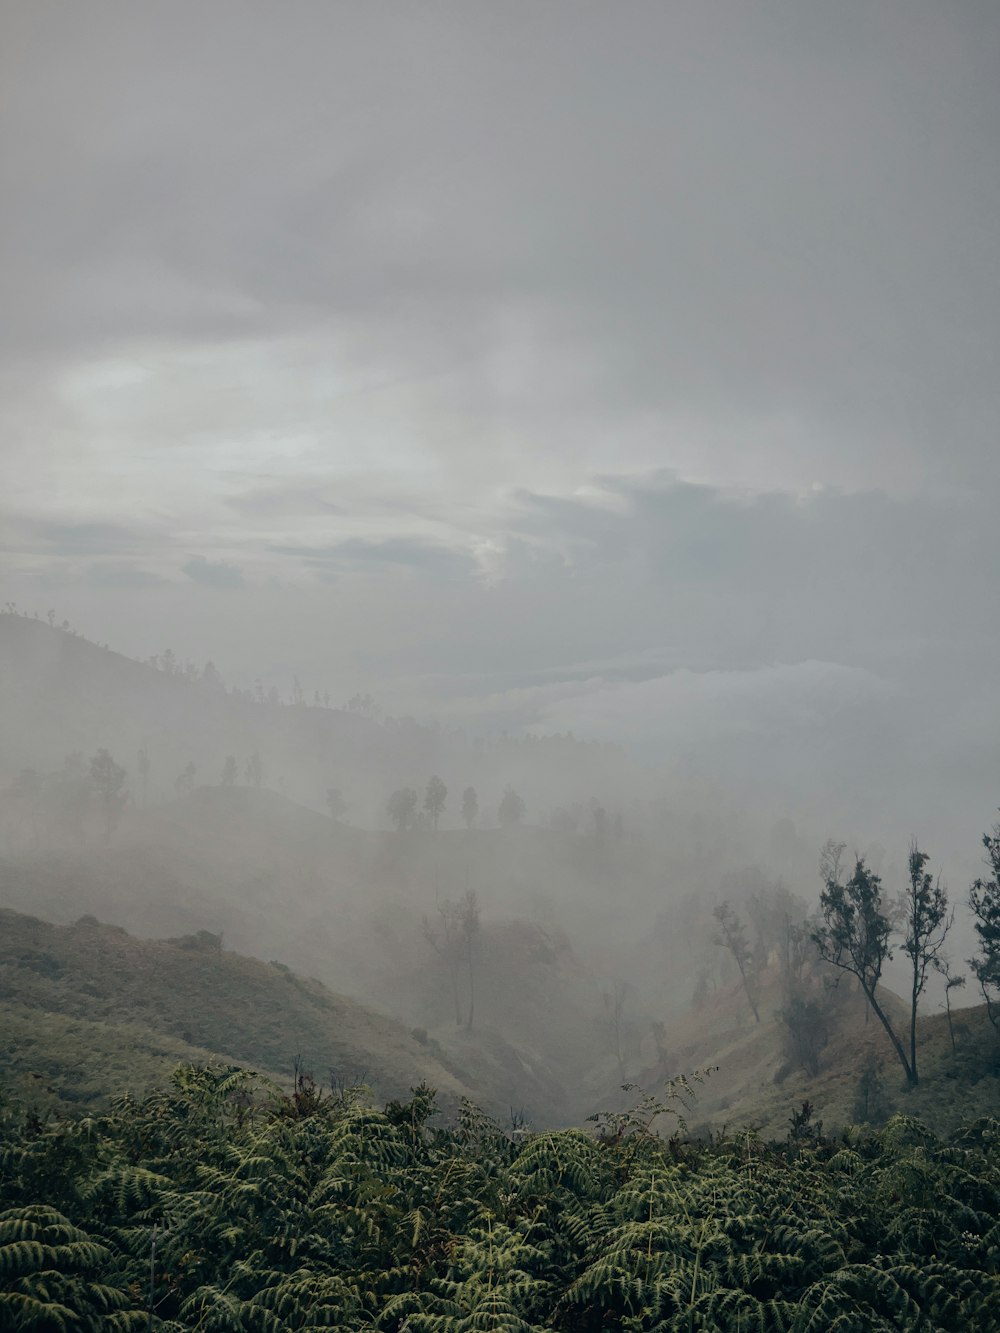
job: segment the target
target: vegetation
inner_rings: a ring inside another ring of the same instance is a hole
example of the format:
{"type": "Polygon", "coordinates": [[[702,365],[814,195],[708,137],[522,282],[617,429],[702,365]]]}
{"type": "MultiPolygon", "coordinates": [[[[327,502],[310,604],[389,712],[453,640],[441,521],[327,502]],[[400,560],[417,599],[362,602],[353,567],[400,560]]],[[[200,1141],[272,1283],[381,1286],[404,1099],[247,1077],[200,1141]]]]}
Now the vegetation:
{"type": "Polygon", "coordinates": [[[419,1078],[433,1079],[449,1108],[472,1090],[445,1062],[436,1042],[417,1042],[406,1028],[276,963],[267,963],[222,950],[220,936],[204,931],[166,941],[141,940],[86,916],[70,927],[57,927],[20,914],[0,910],[0,1087],[38,1111],[93,1112],[127,1088],[133,1095],[167,1084],[171,1070],[181,1063],[213,1059],[246,1064],[286,1078],[297,1053],[327,1077],[348,1084],[364,1078],[386,1096],[400,1096],[419,1078]]]}
{"type": "Polygon", "coordinates": [[[434,1095],[426,1086],[376,1112],[358,1091],[324,1096],[304,1073],[287,1096],[240,1069],[184,1067],[165,1091],[141,1100],[122,1098],[106,1116],[78,1123],[47,1123],[8,1111],[0,1149],[0,1322],[9,1329],[283,1330],[327,1328],[418,1333],[644,1330],[947,1330],[985,1333],[1000,1327],[1000,1123],[985,1119],[946,1143],[909,1118],[896,1117],[882,1130],[825,1139],[807,1103],[792,1118],[786,1143],[766,1145],[751,1133],[691,1144],[670,1118],[684,1085],[672,1085],[664,1102],[645,1097],[631,1112],[600,1118],[597,1134],[574,1130],[533,1135],[499,1127],[467,1103],[451,1128],[433,1128],[434,1095]]]}
{"type": "Polygon", "coordinates": [[[754,956],[747,939],[745,927],[739,916],[726,901],[715,907],[713,914],[718,926],[718,933],[715,938],[716,944],[727,949],[737,964],[745,994],[756,1022],[760,1023],[759,995],[754,956]]]}
{"type": "Polygon", "coordinates": [[[978,956],[969,962],[982,992],[991,1021],[1000,1036],[1000,822],[983,838],[990,874],[987,878],[978,877],[972,886],[969,901],[975,920],[975,929],[981,947],[978,956]]]}
{"type": "Polygon", "coordinates": [[[510,828],[521,822],[525,812],[525,804],[522,798],[509,784],[505,789],[498,808],[498,820],[502,828],[510,828]]]}
{"type": "MultiPolygon", "coordinates": [[[[821,896],[821,923],[812,936],[822,959],[835,968],[856,977],[867,1002],[888,1035],[909,1084],[914,1086],[919,1082],[915,1059],[908,1055],[880,998],[878,988],[885,962],[892,956],[890,941],[893,923],[883,901],[880,877],[867,866],[863,858],[857,858],[853,874],[845,882],[840,872],[841,845],[828,845],[825,854],[824,886],[821,896]]],[[[914,996],[914,1025],[917,992],[914,996]]]]}

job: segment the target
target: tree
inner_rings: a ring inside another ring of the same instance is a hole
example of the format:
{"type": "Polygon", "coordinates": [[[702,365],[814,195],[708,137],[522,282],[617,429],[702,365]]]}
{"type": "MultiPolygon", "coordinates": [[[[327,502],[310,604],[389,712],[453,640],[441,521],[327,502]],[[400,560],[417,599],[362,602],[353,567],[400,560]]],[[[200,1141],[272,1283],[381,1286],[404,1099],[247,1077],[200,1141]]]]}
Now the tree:
{"type": "Polygon", "coordinates": [[[521,821],[525,812],[525,804],[521,797],[509,784],[505,790],[498,808],[498,819],[501,827],[508,828],[515,826],[521,821]]]}
{"type": "Polygon", "coordinates": [[[475,1002],[475,962],[478,952],[480,925],[480,908],[476,892],[468,890],[459,901],[444,899],[437,902],[438,922],[433,924],[425,915],[422,924],[424,936],[447,968],[451,981],[456,1026],[462,1026],[460,975],[464,965],[468,984],[468,1007],[465,1025],[470,1030],[473,1025],[475,1002]]]}
{"type": "Polygon", "coordinates": [[[228,755],[224,764],[221,777],[221,785],[227,787],[235,786],[237,779],[237,765],[234,755],[228,755]]]}
{"type": "Polygon", "coordinates": [[[463,896],[458,905],[458,916],[460,932],[466,964],[469,992],[469,1003],[466,1027],[472,1030],[475,1004],[475,985],[474,962],[478,953],[480,924],[480,909],[476,893],[470,889],[463,896]]]}
{"type": "Polygon", "coordinates": [[[477,793],[472,786],[467,786],[463,793],[462,804],[462,817],[467,829],[472,829],[478,821],[479,810],[477,793]]]}
{"type": "MultiPolygon", "coordinates": [[[[625,1014],[627,999],[634,989],[629,982],[618,979],[613,979],[610,991],[605,991],[602,996],[606,1014],[607,1026],[611,1049],[617,1063],[621,1080],[625,1081],[625,1066],[626,1044],[630,1026],[625,1014]]],[[[663,1047],[659,1045],[661,1059],[663,1054],[663,1047]]]]}
{"type": "Polygon", "coordinates": [[[102,809],[105,821],[105,841],[109,843],[113,827],[119,818],[126,799],[122,790],[126,774],[126,770],[115,762],[107,749],[101,747],[90,762],[90,779],[102,809]]]}
{"type": "Polygon", "coordinates": [[[911,964],[910,1040],[909,1057],[913,1083],[917,1083],[916,1025],[919,999],[925,988],[928,970],[938,958],[954,918],[948,907],[947,893],[925,868],[930,857],[913,842],[908,859],[909,882],[902,895],[899,906],[904,939],[902,947],[911,964]]]}
{"type": "Polygon", "coordinates": [[[739,969],[744,990],[756,1022],[760,1022],[758,1002],[759,990],[756,965],[743,922],[731,905],[724,901],[714,909],[713,915],[718,923],[719,931],[715,938],[716,944],[727,949],[732,955],[739,969]]]}
{"type": "Polygon", "coordinates": [[[440,816],[444,810],[447,793],[447,787],[440,777],[434,775],[428,781],[424,801],[424,808],[429,816],[435,831],[437,830],[440,816]]]}
{"type": "Polygon", "coordinates": [[[986,863],[990,871],[989,877],[978,877],[970,889],[969,904],[975,918],[974,926],[979,942],[979,955],[968,961],[986,1002],[988,1017],[996,1030],[1000,1035],[1000,821],[993,826],[992,834],[985,834],[982,841],[986,851],[986,863]]]}
{"type": "Polygon", "coordinates": [[[867,867],[863,858],[858,858],[851,878],[845,883],[840,882],[840,845],[827,844],[820,862],[827,880],[821,894],[821,920],[812,937],[821,958],[834,967],[857,977],[867,1001],[888,1035],[910,1086],[917,1084],[916,1072],[877,996],[877,989],[884,964],[892,955],[890,945],[891,923],[883,908],[880,877],[867,867]]]}
{"type": "Polygon", "coordinates": [[[247,761],[245,767],[245,777],[248,784],[257,788],[261,787],[263,774],[262,766],[259,754],[255,751],[247,761]]]}
{"type": "Polygon", "coordinates": [[[347,811],[347,803],[339,788],[332,787],[327,789],[326,796],[326,803],[331,820],[338,822],[342,820],[347,811]]]}
{"type": "Polygon", "coordinates": [[[941,956],[937,956],[932,960],[932,964],[944,980],[946,1008],[949,1033],[954,1056],[957,1052],[950,997],[953,990],[964,987],[966,983],[966,976],[952,972],[949,961],[941,956]]]}
{"type": "Polygon", "coordinates": [[[189,761],[185,768],[175,781],[175,789],[178,795],[191,794],[194,790],[197,767],[193,761],[189,761]]]}
{"type": "Polygon", "coordinates": [[[388,799],[386,808],[390,818],[397,831],[401,833],[412,826],[417,809],[418,795],[414,788],[404,787],[393,792],[388,799]]]}

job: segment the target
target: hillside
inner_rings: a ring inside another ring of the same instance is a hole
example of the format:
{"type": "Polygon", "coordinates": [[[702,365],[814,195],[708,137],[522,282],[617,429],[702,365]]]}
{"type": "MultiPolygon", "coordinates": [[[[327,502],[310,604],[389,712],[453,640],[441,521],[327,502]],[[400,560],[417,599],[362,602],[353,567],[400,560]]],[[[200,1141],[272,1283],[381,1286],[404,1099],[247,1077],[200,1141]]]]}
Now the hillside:
{"type": "Polygon", "coordinates": [[[245,787],[212,787],[146,810],[128,808],[108,845],[92,829],[80,840],[51,839],[45,830],[27,840],[11,839],[0,855],[0,904],[66,925],[86,912],[143,936],[162,937],[206,931],[222,935],[225,947],[266,960],[274,958],[400,1020],[407,1027],[425,1027],[464,1068],[475,1063],[486,1086],[515,1103],[529,1105],[548,1123],[564,1123],[585,1112],[589,1095],[579,1093],[595,1068],[600,1088],[615,1082],[604,1033],[604,988],[615,957],[628,947],[637,925],[625,921],[600,882],[615,873],[628,884],[627,848],[596,856],[586,840],[542,829],[383,833],[341,825],[274,792],[245,787]],[[437,922],[440,901],[458,897],[472,887],[483,909],[475,972],[478,1043],[456,1028],[450,974],[427,940],[423,921],[437,922]],[[575,903],[572,941],[561,924],[558,900],[575,903]],[[598,943],[580,956],[580,935],[598,943]],[[516,1048],[495,1065],[499,1051],[516,1048]]]}
{"type": "Polygon", "coordinates": [[[206,934],[172,940],[142,940],[85,916],[72,926],[60,927],[4,909],[0,914],[0,1077],[8,1091],[33,1094],[62,1108],[93,1106],[126,1089],[136,1092],[163,1083],[178,1062],[219,1060],[247,1064],[288,1082],[297,1057],[324,1084],[367,1081],[381,1098],[402,1096],[422,1079],[438,1089],[444,1105],[454,1107],[462,1096],[479,1096],[431,1040],[277,964],[260,962],[220,948],[218,939],[206,934]]]}
{"type": "Polygon", "coordinates": [[[138,749],[144,745],[150,762],[146,796],[157,803],[174,795],[176,778],[190,761],[196,767],[199,782],[217,783],[226,755],[235,755],[241,774],[250,755],[259,755],[264,784],[322,811],[328,787],[342,789],[352,820],[369,825],[384,822],[386,796],[406,783],[421,787],[435,771],[458,793],[468,782],[477,786],[482,809],[493,816],[506,783],[515,783],[532,810],[574,800],[613,797],[630,765],[620,750],[557,736],[525,742],[499,739],[487,745],[459,732],[405,718],[380,718],[372,700],[356,707],[319,705],[313,692],[296,692],[293,680],[283,683],[282,696],[227,689],[212,665],[181,664],[164,652],[153,662],[140,662],[40,620],[0,611],[0,694],[6,705],[0,718],[0,786],[10,782],[22,768],[53,769],[70,753],[92,754],[103,745],[129,770],[129,788],[137,803],[144,796],[135,765],[138,749]]]}
{"type": "MultiPolygon", "coordinates": [[[[856,1121],[867,1083],[870,1119],[877,1124],[895,1112],[916,1116],[940,1133],[949,1133],[977,1115],[996,1115],[1000,1109],[1000,1044],[982,1005],[953,1010],[957,1051],[953,1053],[945,1013],[925,1014],[918,1019],[919,1087],[908,1089],[888,1038],[874,1016],[867,1019],[862,997],[843,982],[828,1045],[823,1049],[819,1073],[813,1077],[787,1060],[784,1029],[779,1019],[780,997],[773,983],[764,990],[760,1025],[754,1022],[736,986],[718,991],[710,1001],[670,1025],[670,1057],[673,1072],[713,1071],[699,1090],[689,1120],[699,1131],[756,1126],[765,1137],[784,1138],[791,1114],[808,1100],[830,1131],[856,1121]]],[[[883,989],[880,1000],[899,1030],[903,1030],[907,1015],[899,998],[883,989]]],[[[649,1067],[638,1081],[654,1087],[658,1071],[649,1067]]]]}

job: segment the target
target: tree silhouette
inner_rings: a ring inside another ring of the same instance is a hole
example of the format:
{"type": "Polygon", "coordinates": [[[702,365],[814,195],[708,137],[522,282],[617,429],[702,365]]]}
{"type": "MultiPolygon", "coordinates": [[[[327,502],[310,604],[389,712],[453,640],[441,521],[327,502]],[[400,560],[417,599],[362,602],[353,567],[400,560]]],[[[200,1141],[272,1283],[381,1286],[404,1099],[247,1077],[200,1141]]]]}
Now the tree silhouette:
{"type": "Polygon", "coordinates": [[[480,926],[480,908],[476,892],[469,890],[458,900],[444,899],[437,902],[437,922],[432,922],[425,916],[422,923],[424,936],[447,968],[451,982],[456,1026],[462,1026],[463,1020],[460,992],[460,974],[464,970],[467,976],[468,990],[468,1007],[464,1024],[469,1030],[473,1026],[475,1003],[475,963],[478,953],[480,926]]]}
{"type": "Polygon", "coordinates": [[[948,960],[939,955],[932,960],[932,964],[944,981],[947,1019],[953,1055],[957,1053],[951,1002],[951,991],[964,987],[966,983],[966,976],[952,972],[948,960]]]}
{"type": "Polygon", "coordinates": [[[227,787],[235,786],[237,779],[237,766],[235,757],[232,755],[228,755],[223,766],[221,777],[221,785],[227,787]]]}
{"type": "Polygon", "coordinates": [[[968,961],[986,1002],[988,1015],[996,1030],[1000,1035],[1000,821],[993,826],[992,834],[985,834],[982,841],[987,853],[986,861],[991,873],[987,878],[978,877],[970,889],[969,904],[975,918],[974,926],[979,942],[979,954],[968,961]]]}
{"type": "Polygon", "coordinates": [[[472,829],[478,821],[479,810],[477,793],[472,786],[467,786],[463,792],[462,805],[462,817],[467,829],[472,829]]]}
{"type": "Polygon", "coordinates": [[[919,999],[925,988],[928,970],[939,956],[955,915],[949,911],[947,895],[940,883],[940,877],[935,881],[925,867],[930,858],[913,843],[908,860],[909,882],[901,897],[900,912],[904,937],[902,948],[911,963],[911,989],[909,1057],[914,1083],[918,1079],[916,1040],[917,1015],[919,999]]]}
{"type": "Polygon", "coordinates": [[[186,795],[191,794],[194,790],[197,767],[193,761],[189,761],[182,773],[175,780],[175,789],[178,795],[186,795]]]}
{"type": "Polygon", "coordinates": [[[727,949],[735,960],[739,970],[744,990],[756,1022],[760,1022],[758,1002],[758,982],[756,965],[743,922],[729,903],[723,902],[714,909],[713,914],[719,927],[714,943],[727,949]]]}
{"type": "Polygon", "coordinates": [[[858,858],[851,879],[841,884],[838,874],[839,858],[826,862],[827,876],[821,895],[821,921],[812,938],[822,959],[838,969],[856,976],[869,1005],[887,1033],[910,1085],[917,1085],[917,1073],[878,998],[877,989],[884,964],[891,956],[890,940],[891,923],[883,907],[880,877],[867,867],[863,858],[858,858]]]}
{"type": "Polygon", "coordinates": [[[105,823],[105,841],[110,842],[112,830],[118,819],[124,806],[125,798],[122,790],[126,774],[126,770],[115,762],[107,749],[101,747],[90,762],[90,780],[103,812],[105,823]]]}
{"type": "Polygon", "coordinates": [[[326,803],[331,820],[338,822],[342,820],[348,809],[347,803],[339,788],[329,787],[326,793],[326,803]]]}
{"type": "Polygon", "coordinates": [[[260,757],[258,753],[254,752],[247,761],[245,767],[245,777],[248,784],[258,788],[261,786],[263,773],[260,757]]]}
{"type": "Polygon", "coordinates": [[[433,828],[437,830],[440,816],[444,810],[447,794],[447,787],[440,777],[434,775],[428,781],[424,801],[424,808],[430,818],[433,828]]]}
{"type": "Polygon", "coordinates": [[[418,794],[413,788],[405,787],[393,792],[388,799],[386,808],[391,821],[398,832],[402,833],[412,826],[417,809],[418,801],[418,794]]]}
{"type": "Polygon", "coordinates": [[[510,828],[520,823],[525,813],[525,804],[521,797],[509,784],[505,790],[498,809],[498,819],[501,827],[510,828]]]}

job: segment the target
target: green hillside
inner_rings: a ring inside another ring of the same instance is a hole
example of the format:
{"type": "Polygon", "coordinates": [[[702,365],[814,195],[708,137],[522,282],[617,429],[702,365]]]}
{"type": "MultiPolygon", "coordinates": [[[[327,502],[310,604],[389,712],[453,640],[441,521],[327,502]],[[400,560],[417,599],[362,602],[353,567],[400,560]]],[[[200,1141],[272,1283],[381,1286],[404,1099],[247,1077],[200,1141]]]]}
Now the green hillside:
{"type": "MultiPolygon", "coordinates": [[[[699,1092],[691,1120],[707,1130],[755,1125],[765,1137],[783,1137],[792,1111],[808,1100],[828,1127],[837,1128],[861,1119],[859,1099],[868,1098],[869,1120],[879,1123],[895,1112],[919,1118],[939,1133],[949,1133],[976,1116],[1000,1114],[1000,1043],[982,1005],[953,1011],[956,1048],[953,1052],[945,1013],[925,1015],[918,1019],[919,1086],[908,1088],[887,1036],[874,1017],[866,1015],[863,999],[844,982],[838,993],[828,1044],[823,1048],[819,1072],[812,1076],[788,1060],[779,997],[773,984],[765,989],[760,1024],[755,1023],[737,987],[718,992],[711,1001],[670,1025],[671,1061],[677,1072],[708,1068],[714,1071],[699,1092]]],[[[906,1017],[902,1003],[890,992],[882,992],[882,1005],[900,1027],[906,1017]]],[[[651,1068],[645,1078],[656,1078],[651,1068]]]]}
{"type": "Polygon", "coordinates": [[[422,1079],[437,1087],[446,1106],[473,1092],[427,1037],[419,1040],[401,1025],[275,963],[270,964],[221,949],[217,938],[207,933],[165,941],[142,940],[86,916],[69,928],[3,909],[0,918],[0,1078],[8,1092],[63,1109],[92,1107],[125,1090],[136,1092],[164,1084],[173,1068],[181,1062],[217,1060],[247,1064],[288,1082],[297,1058],[324,1083],[369,1082],[381,1096],[401,1096],[422,1079]]]}

